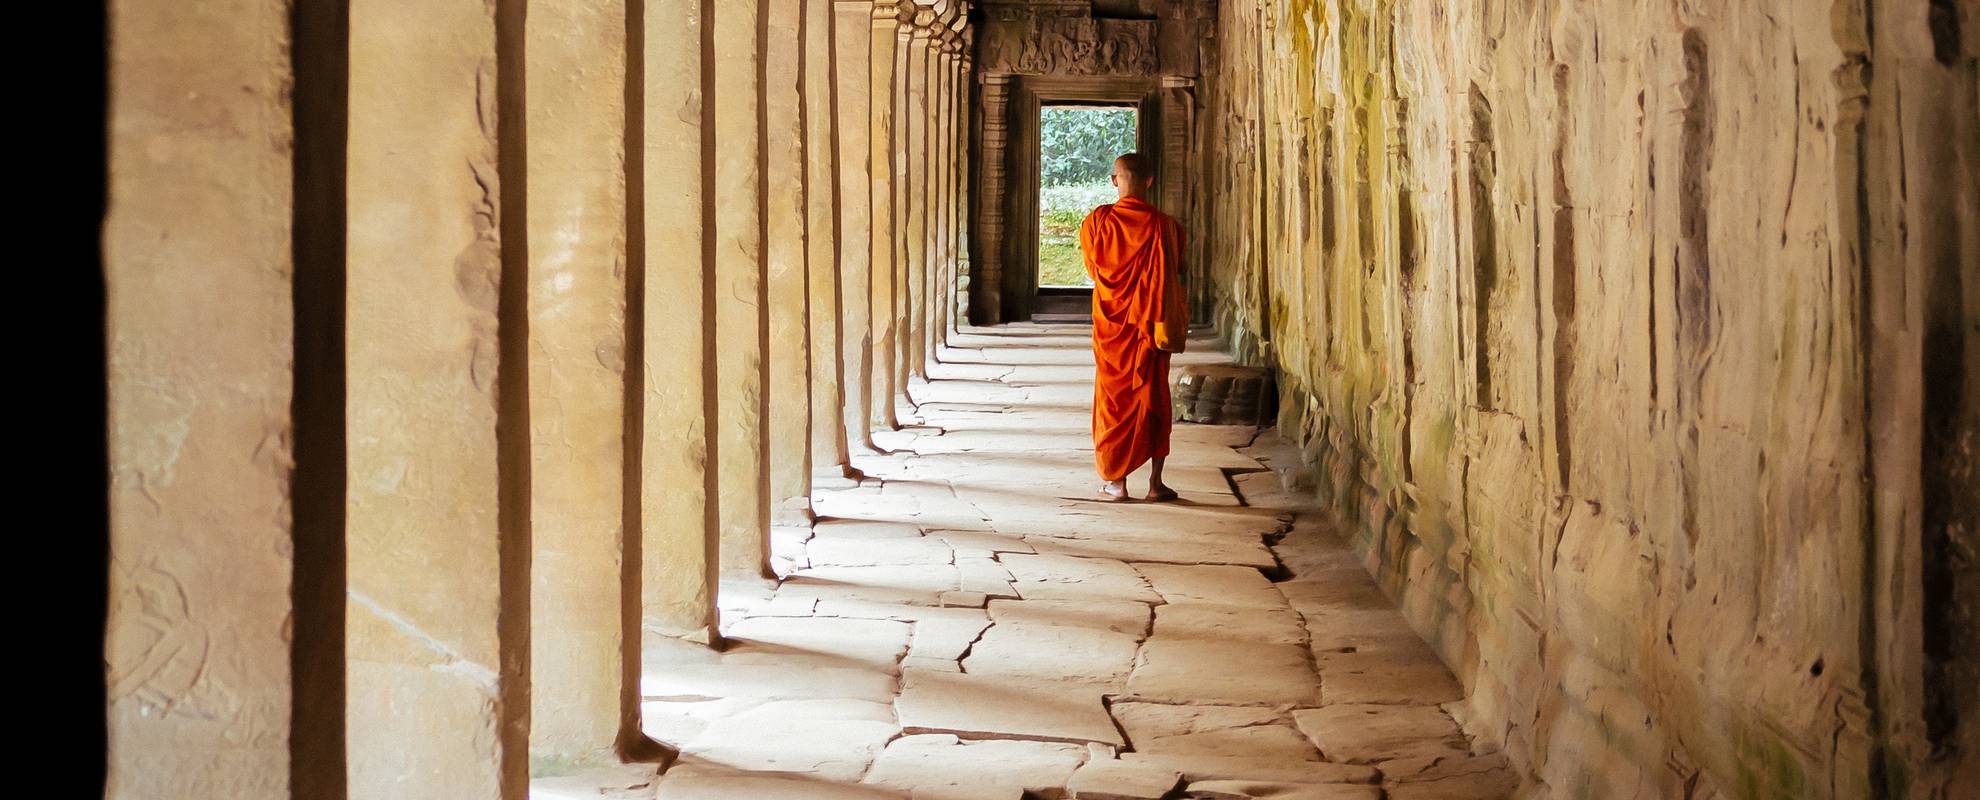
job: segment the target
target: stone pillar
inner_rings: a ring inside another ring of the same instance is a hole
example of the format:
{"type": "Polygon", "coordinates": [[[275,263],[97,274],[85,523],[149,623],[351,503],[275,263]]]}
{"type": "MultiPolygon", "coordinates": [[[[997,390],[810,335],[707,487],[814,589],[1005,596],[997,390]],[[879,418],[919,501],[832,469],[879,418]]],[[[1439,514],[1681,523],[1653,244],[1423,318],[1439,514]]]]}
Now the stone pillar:
{"type": "Polygon", "coordinates": [[[769,385],[779,389],[767,393],[770,487],[773,523],[808,524],[812,518],[810,499],[811,460],[810,323],[810,283],[807,273],[807,184],[802,27],[803,3],[771,2],[766,7],[764,110],[765,185],[769,385]]]}
{"type": "Polygon", "coordinates": [[[627,495],[640,489],[637,469],[627,475],[627,305],[626,0],[566,1],[534,4],[527,19],[528,202],[531,471],[531,685],[530,752],[534,765],[564,765],[614,762],[620,747],[642,741],[638,723],[638,621],[621,610],[638,574],[626,575],[628,535],[627,495]]]}
{"type": "Polygon", "coordinates": [[[897,276],[900,254],[897,179],[897,135],[896,117],[899,37],[904,16],[912,14],[912,3],[876,1],[871,7],[869,72],[871,212],[871,326],[870,425],[899,428],[893,400],[897,386],[897,276]]]}
{"type": "Polygon", "coordinates": [[[522,8],[517,1],[441,0],[416,4],[358,0],[350,4],[348,185],[348,568],[347,645],[350,796],[523,798],[527,789],[529,584],[530,552],[526,246],[520,68],[522,8]]]}
{"type": "Polygon", "coordinates": [[[291,77],[307,67],[290,63],[290,4],[241,0],[211,4],[194,13],[174,5],[116,0],[107,9],[117,35],[109,41],[109,210],[101,228],[107,305],[110,561],[110,596],[105,656],[109,744],[105,798],[223,797],[266,800],[306,797],[304,776],[291,774],[291,742],[313,730],[299,706],[291,660],[311,631],[292,628],[303,600],[292,600],[292,574],[333,566],[301,562],[299,537],[307,521],[292,514],[302,488],[296,405],[299,307],[293,304],[305,255],[296,248],[304,201],[293,192],[291,77]]]}
{"type": "Polygon", "coordinates": [[[929,123],[931,119],[931,77],[930,68],[936,13],[930,8],[918,8],[909,36],[906,57],[906,146],[900,150],[907,159],[903,175],[905,192],[907,260],[902,330],[903,377],[923,375],[923,338],[925,334],[924,315],[929,268],[929,209],[934,198],[928,190],[929,123]]]}
{"type": "Polygon", "coordinates": [[[971,88],[974,84],[971,30],[966,24],[961,35],[956,90],[956,171],[957,185],[954,193],[956,230],[954,234],[954,244],[957,250],[957,274],[954,284],[956,295],[952,300],[952,329],[957,329],[968,320],[976,267],[970,244],[973,227],[970,197],[973,156],[970,147],[975,128],[971,88]]]}
{"type": "Polygon", "coordinates": [[[950,265],[944,243],[947,229],[948,151],[950,82],[954,31],[945,24],[938,26],[931,50],[931,92],[929,132],[930,206],[929,214],[931,261],[922,317],[924,321],[922,342],[924,374],[938,361],[944,321],[943,308],[944,289],[950,265]]]}
{"type": "Polygon", "coordinates": [[[768,326],[764,247],[765,199],[761,168],[764,152],[762,105],[764,55],[761,0],[722,0],[714,8],[715,78],[714,85],[716,288],[715,326],[718,441],[714,459],[718,472],[722,575],[726,577],[768,578],[769,573],[769,497],[766,381],[768,326]]]}
{"type": "Polygon", "coordinates": [[[1006,189],[1006,155],[1008,106],[1011,77],[1007,73],[981,76],[983,118],[980,149],[976,163],[982,164],[983,172],[978,178],[977,211],[981,234],[977,238],[976,257],[980,259],[971,278],[973,308],[970,318],[979,324],[994,325],[1004,322],[1002,290],[1004,215],[1002,199],[1006,189]]]}
{"type": "Polygon", "coordinates": [[[832,3],[805,3],[803,27],[806,214],[811,374],[811,403],[810,434],[813,480],[843,483],[850,474],[848,435],[843,409],[847,403],[844,337],[847,313],[841,274],[840,231],[838,226],[840,153],[836,142],[835,17],[832,3]]]}
{"type": "Polygon", "coordinates": [[[878,414],[872,401],[876,379],[872,368],[875,330],[873,277],[878,213],[874,207],[872,84],[871,67],[874,10],[870,0],[834,0],[833,9],[835,36],[833,59],[836,76],[836,144],[838,149],[839,255],[842,280],[845,408],[842,413],[850,446],[875,450],[869,433],[878,414]]]}
{"type": "Polygon", "coordinates": [[[710,456],[716,453],[715,306],[714,142],[709,102],[714,75],[703,67],[705,19],[702,0],[642,0],[642,39],[637,50],[643,74],[640,112],[631,117],[639,126],[641,190],[631,194],[643,225],[632,240],[641,252],[629,279],[638,284],[641,406],[638,437],[643,465],[639,496],[642,537],[641,601],[645,625],[663,633],[682,634],[715,626],[719,534],[716,471],[710,456]]]}
{"type": "Polygon", "coordinates": [[[897,402],[907,397],[912,331],[908,321],[911,313],[911,279],[909,275],[914,260],[911,234],[914,205],[918,200],[912,187],[911,153],[911,122],[914,112],[910,91],[915,7],[910,3],[902,3],[901,16],[897,24],[892,87],[892,162],[893,230],[892,293],[890,321],[894,334],[888,356],[892,388],[887,399],[887,408],[898,426],[897,402]]]}

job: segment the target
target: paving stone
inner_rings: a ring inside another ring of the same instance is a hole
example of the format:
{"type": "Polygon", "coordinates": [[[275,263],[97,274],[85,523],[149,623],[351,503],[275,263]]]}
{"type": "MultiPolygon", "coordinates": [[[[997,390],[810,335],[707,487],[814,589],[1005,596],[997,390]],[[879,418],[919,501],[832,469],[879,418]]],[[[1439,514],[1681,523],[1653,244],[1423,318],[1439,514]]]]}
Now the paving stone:
{"type": "MultiPolygon", "coordinates": [[[[909,523],[881,521],[863,518],[822,518],[812,526],[813,541],[824,539],[910,539],[923,537],[923,532],[919,527],[909,523]]],[[[839,505],[850,504],[849,492],[822,493],[816,502],[825,505],[839,505]]],[[[880,500],[876,493],[860,504],[880,509],[890,504],[892,500],[880,500]]]]}
{"type": "Polygon", "coordinates": [[[962,668],[971,675],[997,676],[1038,681],[1058,681],[1094,683],[1115,691],[1123,687],[1134,664],[1139,640],[1133,635],[1101,629],[1067,626],[999,623],[986,630],[962,662],[962,668]]]}
{"type": "Polygon", "coordinates": [[[1500,753],[1480,755],[1454,754],[1400,759],[1384,763],[1381,768],[1390,800],[1504,800],[1513,796],[1520,784],[1518,777],[1500,753]]]}
{"type": "Polygon", "coordinates": [[[1134,601],[1074,600],[994,600],[988,605],[989,616],[999,624],[1038,624],[1095,628],[1129,634],[1141,639],[1148,634],[1151,616],[1149,604],[1134,601]]]}
{"type": "Polygon", "coordinates": [[[1145,584],[1139,573],[1125,563],[1119,561],[1048,555],[1030,555],[1010,554],[1003,557],[1003,562],[1014,578],[1013,584],[1023,599],[1127,600],[1151,603],[1161,602],[1161,598],[1145,584]]]}
{"type": "Polygon", "coordinates": [[[1407,757],[1440,756],[1467,751],[1468,743],[1455,722],[1438,706],[1369,705],[1337,703],[1316,709],[1301,709],[1293,712],[1294,723],[1321,751],[1327,759],[1348,763],[1372,763],[1407,757]]]}
{"type": "Polygon", "coordinates": [[[816,598],[815,615],[886,618],[891,610],[884,607],[894,605],[938,606],[942,592],[956,589],[957,572],[953,566],[911,565],[858,567],[818,567],[799,571],[779,587],[777,595],[797,599],[816,598]]]}
{"type": "Polygon", "coordinates": [[[1265,642],[1153,637],[1144,644],[1126,691],[1130,698],[1178,703],[1209,703],[1233,705],[1318,705],[1320,680],[1313,672],[1305,647],[1265,642]]]}
{"type": "Polygon", "coordinates": [[[1202,756],[1179,754],[1147,754],[1128,752],[1120,756],[1120,761],[1161,767],[1178,771],[1191,783],[1216,780],[1268,781],[1321,784],[1376,784],[1380,775],[1373,767],[1316,761],[1297,761],[1273,758],[1202,756]]]}
{"type": "Polygon", "coordinates": [[[693,739],[715,721],[744,711],[770,701],[761,698],[738,697],[698,700],[665,700],[645,701],[641,703],[641,730],[655,740],[671,746],[678,747],[693,739]]]}
{"type": "Polygon", "coordinates": [[[972,739],[1021,738],[1045,741],[1079,743],[1096,742],[1118,746],[1126,745],[1102,703],[1102,687],[1070,683],[1052,684],[1003,677],[906,670],[895,709],[902,728],[910,733],[956,733],[972,739]]]}
{"type": "Polygon", "coordinates": [[[1229,639],[1288,644],[1304,646],[1308,642],[1307,633],[1299,615],[1289,609],[1205,604],[1201,603],[1172,603],[1155,607],[1154,635],[1172,638],[1229,639]]]}
{"type": "Polygon", "coordinates": [[[1272,758],[1290,761],[1320,761],[1320,754],[1277,707],[1241,707],[1115,702],[1109,710],[1126,733],[1132,749],[1137,753],[1203,756],[1272,758]]]}
{"type": "Polygon", "coordinates": [[[990,617],[983,610],[967,608],[939,608],[922,611],[914,625],[908,657],[923,659],[940,659],[952,661],[960,659],[990,624],[990,617]]]}
{"type": "Polygon", "coordinates": [[[1173,770],[1147,764],[1131,764],[1108,758],[1090,758],[1072,776],[1066,788],[1074,800],[1159,800],[1168,796],[1181,782],[1181,775],[1173,770]]]}
{"type": "Polygon", "coordinates": [[[1189,783],[1185,789],[1183,796],[1189,800],[1245,800],[1256,798],[1263,800],[1382,800],[1383,794],[1377,787],[1345,784],[1324,784],[1245,780],[1214,780],[1189,783]]]}
{"type": "Polygon", "coordinates": [[[847,618],[753,617],[742,621],[724,632],[731,644],[724,656],[725,663],[750,663],[767,660],[762,655],[810,654],[842,659],[852,665],[893,672],[898,661],[908,650],[910,626],[899,621],[847,618]]]}
{"type": "Polygon", "coordinates": [[[1005,567],[996,560],[988,558],[956,559],[956,565],[959,572],[959,591],[982,593],[988,598],[1014,599],[1018,596],[1011,583],[1012,577],[1005,567]]]}
{"type": "Polygon", "coordinates": [[[910,800],[908,793],[877,787],[850,785],[825,781],[815,777],[740,773],[736,771],[687,765],[676,767],[660,778],[657,800],[830,800],[910,800]]]}
{"type": "Polygon", "coordinates": [[[700,700],[730,698],[782,699],[847,698],[886,702],[894,695],[897,679],[885,670],[846,666],[846,660],[830,656],[779,654],[758,652],[738,663],[706,647],[649,635],[644,651],[640,695],[648,700],[700,700]]]}
{"type": "Polygon", "coordinates": [[[990,598],[981,592],[967,591],[947,591],[940,594],[939,605],[943,607],[980,609],[986,606],[990,598]]]}
{"type": "Polygon", "coordinates": [[[956,550],[969,549],[987,551],[993,553],[1034,553],[1033,548],[1020,537],[1006,535],[992,532],[945,530],[931,530],[928,535],[942,540],[956,550]]]}
{"type": "Polygon", "coordinates": [[[804,549],[810,565],[822,567],[837,566],[857,567],[862,566],[951,564],[954,559],[953,551],[945,541],[920,536],[891,538],[825,537],[812,540],[804,549]]]}
{"type": "Polygon", "coordinates": [[[1449,670],[1424,643],[1419,641],[1399,643],[1392,647],[1316,650],[1315,657],[1325,689],[1325,703],[1424,704],[1442,703],[1462,698],[1463,690],[1449,670]]]}
{"type": "Polygon", "coordinates": [[[1255,569],[1224,565],[1197,565],[1137,564],[1136,568],[1167,603],[1201,603],[1268,608],[1288,608],[1286,599],[1265,576],[1255,569]]]}
{"type": "Polygon", "coordinates": [[[950,735],[912,735],[899,738],[887,746],[864,779],[864,784],[910,791],[915,800],[1019,800],[1025,792],[1054,791],[1065,785],[1087,756],[1084,746],[1026,741],[962,741],[950,735]]]}
{"type": "Polygon", "coordinates": [[[866,701],[826,699],[770,702],[713,722],[682,748],[683,757],[753,771],[801,773],[832,781],[856,782],[889,741],[899,733],[890,705],[866,701]]]}
{"type": "Polygon", "coordinates": [[[657,765],[648,763],[614,764],[585,768],[575,773],[550,777],[531,777],[528,793],[530,800],[646,800],[653,797],[659,778],[657,765]]]}
{"type": "Polygon", "coordinates": [[[1030,534],[1024,539],[1040,554],[1154,563],[1194,564],[1221,564],[1267,569],[1277,566],[1277,560],[1260,539],[1181,537],[1167,542],[1128,538],[1064,538],[1030,534]]]}

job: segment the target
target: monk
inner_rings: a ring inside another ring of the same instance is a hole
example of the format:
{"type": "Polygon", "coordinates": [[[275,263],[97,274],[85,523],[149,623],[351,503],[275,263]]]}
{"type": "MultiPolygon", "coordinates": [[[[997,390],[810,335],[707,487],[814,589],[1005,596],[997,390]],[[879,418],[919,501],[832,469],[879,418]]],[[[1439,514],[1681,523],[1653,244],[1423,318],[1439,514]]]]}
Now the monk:
{"type": "Polygon", "coordinates": [[[1155,208],[1148,199],[1155,178],[1151,159],[1131,152],[1114,161],[1112,179],[1120,200],[1097,208],[1082,222],[1079,238],[1086,269],[1093,282],[1093,347],[1096,365],[1092,431],[1102,500],[1119,501],[1129,499],[1125,477],[1145,463],[1151,463],[1147,500],[1158,502],[1175,500],[1178,495],[1161,481],[1171,430],[1170,396],[1167,378],[1171,353],[1181,351],[1188,324],[1179,281],[1183,235],[1180,223],[1155,208]]]}

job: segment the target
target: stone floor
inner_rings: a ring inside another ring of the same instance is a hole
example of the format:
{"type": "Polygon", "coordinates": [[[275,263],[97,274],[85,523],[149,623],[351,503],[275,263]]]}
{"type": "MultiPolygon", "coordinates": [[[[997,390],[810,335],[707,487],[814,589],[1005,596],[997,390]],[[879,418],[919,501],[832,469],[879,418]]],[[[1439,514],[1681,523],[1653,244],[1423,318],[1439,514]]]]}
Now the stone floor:
{"type": "MultiPolygon", "coordinates": [[[[1011,326],[959,335],[932,381],[911,387],[917,407],[901,407],[907,428],[875,437],[892,453],[856,459],[868,478],[853,488],[820,492],[816,527],[777,530],[778,585],[724,587],[724,652],[659,636],[645,644],[644,719],[650,735],[682,749],[680,762],[636,796],[668,798],[912,798],[916,800],[1015,800],[1019,798],[1503,798],[1517,783],[1497,754],[1474,754],[1449,711],[1461,688],[1310,509],[1293,500],[1269,465],[1287,453],[1270,430],[1178,424],[1166,476],[1184,500],[1170,504],[1099,502],[1090,453],[1091,356],[1083,327],[1011,326]]],[[[1221,358],[1203,341],[1187,361],[1221,358]]]]}

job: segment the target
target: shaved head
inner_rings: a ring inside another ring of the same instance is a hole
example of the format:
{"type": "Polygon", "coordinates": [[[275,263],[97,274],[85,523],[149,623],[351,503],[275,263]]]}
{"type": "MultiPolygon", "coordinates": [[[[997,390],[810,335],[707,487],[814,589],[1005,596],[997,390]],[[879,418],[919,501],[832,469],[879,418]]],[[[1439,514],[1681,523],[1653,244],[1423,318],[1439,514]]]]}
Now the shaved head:
{"type": "Polygon", "coordinates": [[[1120,156],[1115,161],[1111,181],[1118,191],[1121,198],[1135,197],[1144,199],[1154,180],[1154,164],[1152,159],[1137,152],[1131,152],[1120,156]]]}

